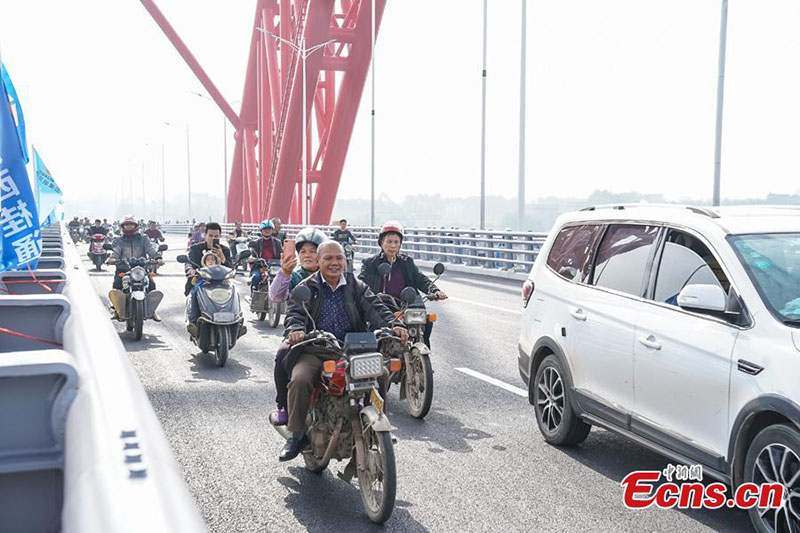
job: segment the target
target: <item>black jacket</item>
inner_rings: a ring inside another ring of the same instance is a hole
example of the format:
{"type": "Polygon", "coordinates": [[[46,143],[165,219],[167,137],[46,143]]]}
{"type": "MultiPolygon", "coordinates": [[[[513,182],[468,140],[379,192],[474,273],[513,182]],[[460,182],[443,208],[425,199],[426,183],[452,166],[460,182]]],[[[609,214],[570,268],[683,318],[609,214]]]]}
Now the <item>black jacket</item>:
{"type": "Polygon", "coordinates": [[[341,229],[337,229],[332,233],[332,238],[343,245],[349,242],[358,243],[355,237],[349,229],[342,231],[341,229]]]}
{"type": "MultiPolygon", "coordinates": [[[[256,259],[260,258],[265,244],[265,239],[262,237],[255,241],[250,242],[248,246],[253,250],[253,258],[256,259]]],[[[276,237],[270,237],[271,244],[273,248],[274,258],[276,260],[280,260],[282,252],[282,244],[276,237]]]]}
{"type": "MultiPolygon", "coordinates": [[[[363,332],[386,327],[403,326],[392,313],[363,282],[359,281],[350,273],[346,273],[346,284],[342,289],[344,293],[344,306],[354,332],[363,332]]],[[[286,335],[294,331],[311,332],[313,327],[302,306],[290,299],[288,305],[284,326],[286,335]]],[[[302,281],[311,291],[311,300],[306,304],[310,314],[316,322],[319,316],[321,305],[321,289],[323,281],[319,271],[302,281]]]]}
{"type": "MultiPolygon", "coordinates": [[[[412,258],[404,254],[399,253],[395,261],[399,261],[404,275],[406,286],[410,286],[426,294],[439,291],[438,287],[425,275],[423,274],[415,264],[412,258]]],[[[389,263],[384,253],[380,253],[363,261],[361,271],[358,278],[368,285],[374,293],[378,293],[383,292],[383,277],[379,274],[378,266],[384,263],[389,263]]]]}
{"type": "MultiPolygon", "coordinates": [[[[207,246],[205,241],[202,241],[191,246],[188,255],[190,260],[194,265],[188,263],[185,266],[185,270],[199,268],[195,265],[201,265],[202,257],[205,251],[210,250],[207,246]]],[[[229,248],[225,244],[220,244],[225,260],[223,265],[231,269],[233,265],[229,248]]]]}

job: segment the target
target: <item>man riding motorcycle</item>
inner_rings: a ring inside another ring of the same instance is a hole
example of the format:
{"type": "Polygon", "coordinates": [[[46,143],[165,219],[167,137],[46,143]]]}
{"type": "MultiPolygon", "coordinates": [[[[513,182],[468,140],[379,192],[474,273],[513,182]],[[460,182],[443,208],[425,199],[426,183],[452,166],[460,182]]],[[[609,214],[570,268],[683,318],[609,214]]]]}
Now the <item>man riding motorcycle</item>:
{"type": "MultiPolygon", "coordinates": [[[[308,227],[300,231],[295,238],[295,254],[289,254],[285,253],[281,259],[281,269],[270,285],[269,298],[275,302],[282,302],[288,299],[290,293],[298,284],[319,270],[317,247],[328,239],[320,229],[308,227]]],[[[274,368],[274,380],[277,393],[276,398],[277,409],[271,423],[277,425],[284,425],[288,422],[287,399],[287,391],[289,376],[284,367],[283,361],[290,348],[288,344],[284,343],[277,349],[274,368]]]]}
{"type": "Polygon", "coordinates": [[[221,226],[215,222],[208,222],[203,240],[191,246],[188,255],[189,261],[185,265],[185,274],[187,278],[185,289],[185,296],[190,296],[190,310],[187,329],[192,336],[197,336],[196,321],[200,314],[199,306],[196,299],[196,292],[191,291],[194,286],[193,281],[196,275],[195,265],[203,265],[203,257],[205,253],[210,252],[217,256],[219,264],[230,268],[233,264],[230,252],[227,246],[220,244],[221,226]]]}
{"type": "MultiPolygon", "coordinates": [[[[149,238],[139,232],[139,225],[135,217],[129,215],[124,218],[121,225],[122,235],[114,240],[111,256],[106,263],[117,266],[112,287],[117,290],[123,290],[122,279],[119,275],[120,271],[119,262],[133,258],[148,257],[155,260],[162,267],[164,263],[160,253],[149,238]]],[[[151,276],[149,282],[149,291],[155,290],[155,283],[151,276]]],[[[160,322],[160,317],[154,312],[153,320],[160,322]]]]}
{"type": "MultiPolygon", "coordinates": [[[[368,285],[376,293],[385,293],[398,298],[405,287],[411,287],[426,294],[431,294],[434,299],[443,300],[447,299],[447,295],[434,284],[418,268],[411,257],[400,253],[404,232],[403,226],[398,221],[388,221],[382,227],[378,241],[382,251],[376,255],[364,260],[358,278],[368,285]],[[378,266],[386,262],[392,267],[390,273],[385,278],[380,274],[378,266]]],[[[426,325],[423,336],[425,344],[430,348],[430,339],[433,323],[429,321],[426,325]]]]}
{"type": "Polygon", "coordinates": [[[93,226],[89,227],[87,231],[90,236],[97,234],[107,235],[108,231],[102,224],[100,219],[95,219],[93,226]]]}
{"type": "Polygon", "coordinates": [[[287,238],[286,232],[281,230],[282,222],[280,218],[275,217],[271,220],[274,225],[274,237],[280,241],[282,245],[287,238]]]}
{"type": "MultiPolygon", "coordinates": [[[[259,258],[268,261],[281,259],[282,249],[282,245],[280,241],[272,236],[274,228],[273,222],[269,220],[265,220],[260,223],[259,227],[262,238],[248,244],[252,251],[252,255],[248,260],[249,264],[259,258]]],[[[261,269],[255,268],[251,270],[251,287],[256,291],[261,281],[261,269]]]]}
{"type": "Polygon", "coordinates": [[[162,232],[158,229],[156,221],[149,221],[149,225],[148,229],[143,232],[149,238],[158,242],[164,242],[165,239],[162,232]]]}
{"type": "MultiPolygon", "coordinates": [[[[309,331],[316,329],[331,333],[342,342],[347,333],[369,331],[367,323],[373,328],[392,327],[396,335],[407,341],[407,331],[368,286],[345,271],[345,259],[343,247],[335,241],[326,241],[318,247],[320,270],[302,282],[311,290],[311,298],[307,305],[310,318],[300,304],[290,301],[285,322],[287,343],[292,345],[302,342],[309,331]]],[[[293,459],[309,444],[304,430],[312,393],[320,375],[322,363],[318,356],[308,352],[292,353],[285,362],[287,369],[292,371],[288,389],[288,406],[289,418],[286,428],[293,433],[280,453],[279,459],[284,462],[293,459]]]]}
{"type": "Polygon", "coordinates": [[[335,240],[344,246],[349,243],[357,244],[357,240],[353,234],[348,228],[348,223],[346,219],[340,219],[340,228],[334,231],[332,235],[333,240],[335,240]]]}
{"type": "Polygon", "coordinates": [[[242,228],[242,223],[236,220],[234,229],[228,235],[230,241],[238,237],[247,236],[247,231],[242,228]]]}

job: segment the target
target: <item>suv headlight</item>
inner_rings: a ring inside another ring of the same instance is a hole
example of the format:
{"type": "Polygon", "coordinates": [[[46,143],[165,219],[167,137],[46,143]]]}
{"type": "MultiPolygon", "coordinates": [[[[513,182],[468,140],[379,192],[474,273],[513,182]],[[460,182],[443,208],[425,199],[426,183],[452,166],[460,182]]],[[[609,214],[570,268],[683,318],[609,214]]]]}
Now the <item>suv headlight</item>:
{"type": "Polygon", "coordinates": [[[216,303],[221,305],[227,303],[230,299],[233,293],[232,289],[226,288],[216,288],[206,291],[210,299],[216,303]]]}
{"type": "Polygon", "coordinates": [[[367,354],[359,355],[350,358],[350,374],[353,379],[360,379],[377,377],[383,374],[383,356],[379,353],[371,353],[367,354]]]}
{"type": "Polygon", "coordinates": [[[146,276],[146,271],[141,266],[136,266],[130,271],[130,276],[133,281],[139,282],[143,281],[146,276]]]}
{"type": "Polygon", "coordinates": [[[407,309],[404,313],[404,321],[408,324],[423,324],[427,323],[427,311],[424,309],[407,309]]]}

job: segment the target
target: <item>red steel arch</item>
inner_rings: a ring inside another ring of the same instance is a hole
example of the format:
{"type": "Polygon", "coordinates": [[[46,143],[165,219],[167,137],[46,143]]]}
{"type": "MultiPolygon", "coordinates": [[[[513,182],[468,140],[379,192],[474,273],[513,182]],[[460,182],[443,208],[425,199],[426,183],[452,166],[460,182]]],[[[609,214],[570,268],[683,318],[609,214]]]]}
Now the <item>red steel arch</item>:
{"type": "Polygon", "coordinates": [[[233,126],[236,143],[227,196],[228,220],[256,221],[276,216],[293,223],[301,223],[301,157],[302,149],[303,89],[307,90],[307,207],[312,225],[330,222],[357,111],[364,87],[371,57],[371,26],[373,1],[375,6],[375,33],[379,30],[386,0],[258,0],[252,34],[240,114],[236,114],[152,0],[140,0],[233,126]],[[259,27],[292,42],[299,48],[303,35],[307,48],[331,40],[336,40],[309,57],[306,64],[307,80],[303,80],[299,54],[289,46],[282,45],[259,27]]]}

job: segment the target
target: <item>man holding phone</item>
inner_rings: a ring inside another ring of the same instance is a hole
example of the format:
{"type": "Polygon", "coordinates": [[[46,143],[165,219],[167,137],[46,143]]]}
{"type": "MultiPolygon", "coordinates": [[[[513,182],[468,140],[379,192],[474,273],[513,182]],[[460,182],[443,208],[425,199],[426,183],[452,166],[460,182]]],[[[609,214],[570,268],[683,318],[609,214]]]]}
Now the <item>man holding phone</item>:
{"type": "Polygon", "coordinates": [[[233,264],[229,248],[220,243],[221,227],[217,222],[209,222],[206,227],[203,241],[197,243],[191,246],[188,255],[190,262],[185,264],[185,271],[187,278],[187,282],[185,288],[185,295],[188,295],[192,287],[191,281],[195,274],[195,265],[200,265],[203,257],[204,252],[210,251],[218,257],[219,263],[230,268],[233,264]]]}

